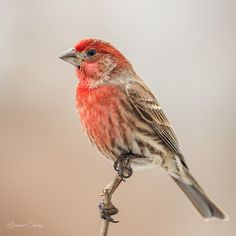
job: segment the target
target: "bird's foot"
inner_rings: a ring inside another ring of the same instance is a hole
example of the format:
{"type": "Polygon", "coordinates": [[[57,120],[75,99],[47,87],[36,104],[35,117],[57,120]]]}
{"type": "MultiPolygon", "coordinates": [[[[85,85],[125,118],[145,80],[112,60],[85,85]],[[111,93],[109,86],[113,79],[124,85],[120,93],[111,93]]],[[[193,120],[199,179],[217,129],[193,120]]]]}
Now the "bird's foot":
{"type": "Polygon", "coordinates": [[[133,171],[131,167],[130,161],[132,158],[132,154],[126,153],[128,154],[123,154],[118,157],[114,163],[114,168],[117,172],[120,177],[121,177],[124,182],[125,180],[125,178],[129,178],[133,173],[133,171]]]}
{"type": "Polygon", "coordinates": [[[118,209],[112,204],[110,202],[110,206],[108,207],[105,206],[104,201],[102,201],[99,206],[99,210],[100,212],[101,218],[107,221],[114,223],[118,223],[120,221],[115,221],[111,216],[116,214],[118,213],[118,209]]]}

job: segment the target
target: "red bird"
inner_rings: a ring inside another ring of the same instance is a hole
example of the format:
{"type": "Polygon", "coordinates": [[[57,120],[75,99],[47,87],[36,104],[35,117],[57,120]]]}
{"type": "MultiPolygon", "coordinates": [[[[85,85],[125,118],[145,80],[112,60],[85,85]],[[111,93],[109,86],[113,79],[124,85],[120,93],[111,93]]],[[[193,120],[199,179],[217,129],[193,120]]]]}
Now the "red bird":
{"type": "Polygon", "coordinates": [[[163,170],[168,173],[184,192],[205,220],[214,217],[221,219],[225,219],[226,215],[209,199],[204,191],[190,173],[189,169],[184,158],[176,136],[169,122],[155,97],[147,86],[137,74],[128,60],[114,47],[110,44],[101,40],[93,39],[85,39],[76,44],[73,48],[65,52],[60,58],[70,63],[75,66],[77,75],[79,79],[76,96],[77,106],[83,126],[90,140],[108,160],[112,161],[117,172],[116,176],[110,184],[103,191],[104,199],[100,205],[101,216],[104,220],[115,222],[111,216],[117,213],[118,211],[111,202],[111,196],[119,184],[123,180],[131,176],[134,170],[158,166],[163,170]]]}

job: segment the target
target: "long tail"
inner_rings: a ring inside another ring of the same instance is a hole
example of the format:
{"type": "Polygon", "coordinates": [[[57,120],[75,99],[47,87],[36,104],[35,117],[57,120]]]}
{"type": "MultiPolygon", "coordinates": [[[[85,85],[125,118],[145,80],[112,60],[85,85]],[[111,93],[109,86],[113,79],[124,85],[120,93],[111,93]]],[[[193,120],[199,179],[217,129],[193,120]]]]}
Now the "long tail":
{"type": "Polygon", "coordinates": [[[213,217],[225,220],[227,219],[227,215],[224,213],[211,201],[203,190],[186,168],[185,173],[187,180],[192,184],[188,184],[184,181],[181,181],[181,179],[178,179],[172,176],[171,176],[174,180],[187,196],[198,211],[202,216],[203,218],[208,219],[213,217]]]}

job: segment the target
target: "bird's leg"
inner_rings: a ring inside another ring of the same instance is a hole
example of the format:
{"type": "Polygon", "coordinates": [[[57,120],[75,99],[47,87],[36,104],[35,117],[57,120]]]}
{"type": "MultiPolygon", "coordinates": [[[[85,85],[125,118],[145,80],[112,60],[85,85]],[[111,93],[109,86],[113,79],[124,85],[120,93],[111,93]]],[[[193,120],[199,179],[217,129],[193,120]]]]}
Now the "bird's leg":
{"type": "Polygon", "coordinates": [[[133,173],[133,171],[131,167],[131,162],[130,164],[131,159],[140,158],[144,158],[143,156],[131,153],[124,153],[119,156],[114,163],[114,168],[117,172],[120,177],[125,181],[125,178],[129,178],[133,173]]]}
{"type": "Polygon", "coordinates": [[[101,195],[104,197],[104,198],[100,204],[99,207],[101,218],[109,222],[118,223],[118,221],[112,220],[114,219],[110,216],[117,214],[118,213],[118,209],[112,204],[111,199],[112,199],[112,195],[115,191],[119,185],[123,180],[123,178],[117,174],[116,174],[114,178],[112,180],[104,189],[101,195]]]}

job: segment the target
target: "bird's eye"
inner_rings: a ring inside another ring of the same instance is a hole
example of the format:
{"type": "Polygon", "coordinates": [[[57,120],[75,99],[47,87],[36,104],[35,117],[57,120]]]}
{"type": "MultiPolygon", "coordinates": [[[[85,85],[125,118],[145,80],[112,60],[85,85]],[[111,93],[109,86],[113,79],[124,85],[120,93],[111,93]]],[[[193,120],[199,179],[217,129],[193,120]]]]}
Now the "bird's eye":
{"type": "Polygon", "coordinates": [[[86,53],[86,55],[90,57],[95,55],[97,52],[95,49],[89,49],[86,53]]]}

